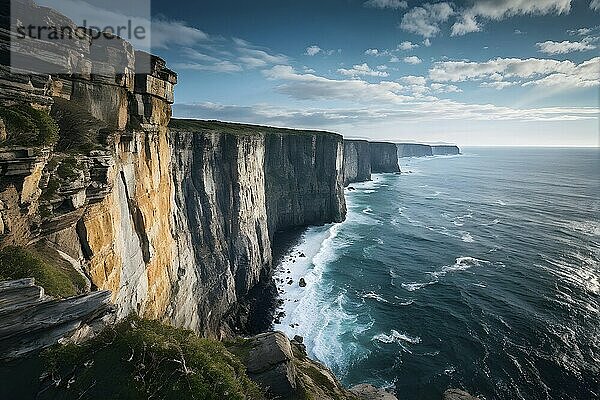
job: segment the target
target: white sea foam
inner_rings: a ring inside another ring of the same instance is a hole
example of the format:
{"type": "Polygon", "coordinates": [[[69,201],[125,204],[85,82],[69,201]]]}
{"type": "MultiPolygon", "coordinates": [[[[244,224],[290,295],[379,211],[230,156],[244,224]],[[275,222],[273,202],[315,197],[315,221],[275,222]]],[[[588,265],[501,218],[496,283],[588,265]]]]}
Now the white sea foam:
{"type": "Polygon", "coordinates": [[[572,221],[567,224],[573,230],[582,233],[589,236],[600,236],[600,221],[572,221]]]}
{"type": "Polygon", "coordinates": [[[413,337],[405,333],[401,333],[393,329],[389,334],[383,333],[378,334],[373,336],[372,340],[387,344],[393,343],[402,344],[402,342],[413,344],[417,344],[421,342],[421,338],[417,336],[413,337]]]}
{"type": "Polygon", "coordinates": [[[420,289],[427,286],[437,283],[437,279],[436,281],[424,282],[418,282],[402,283],[401,286],[404,289],[410,292],[412,292],[420,289]]]}
{"type": "Polygon", "coordinates": [[[507,203],[501,200],[497,200],[496,203],[497,204],[502,206],[506,206],[507,204],[507,203]]]}
{"type": "Polygon", "coordinates": [[[368,292],[362,295],[363,300],[364,299],[373,299],[379,302],[384,303],[389,303],[388,300],[373,292],[368,292]]]}
{"type": "Polygon", "coordinates": [[[462,241],[467,243],[471,243],[475,242],[474,238],[472,236],[469,232],[463,232],[461,239],[462,241]]]}
{"type": "Polygon", "coordinates": [[[480,266],[484,264],[489,264],[489,261],[479,259],[472,257],[466,256],[468,257],[458,257],[453,265],[447,265],[443,266],[440,270],[432,272],[428,272],[433,278],[437,279],[444,276],[449,273],[467,270],[475,266],[480,266]]]}

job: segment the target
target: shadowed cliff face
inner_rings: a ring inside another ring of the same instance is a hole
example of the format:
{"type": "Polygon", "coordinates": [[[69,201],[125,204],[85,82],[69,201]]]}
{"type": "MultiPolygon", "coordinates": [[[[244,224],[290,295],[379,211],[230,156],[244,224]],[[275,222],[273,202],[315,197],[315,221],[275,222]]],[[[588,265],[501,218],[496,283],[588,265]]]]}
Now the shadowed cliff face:
{"type": "Polygon", "coordinates": [[[346,186],[351,183],[367,181],[371,179],[371,157],[370,144],[368,141],[360,140],[344,140],[344,185],[346,186]]]}
{"type": "Polygon", "coordinates": [[[407,143],[403,144],[397,144],[398,150],[398,157],[419,157],[432,156],[433,154],[431,146],[422,144],[416,144],[407,143]]]}
{"type": "Polygon", "coordinates": [[[395,143],[377,142],[370,142],[370,147],[371,171],[374,173],[385,173],[400,172],[398,161],[397,147],[395,143]]]}
{"type": "Polygon", "coordinates": [[[432,151],[433,155],[456,155],[460,154],[460,150],[458,146],[452,145],[434,145],[430,147],[432,147],[432,151]]]}
{"type": "Polygon", "coordinates": [[[342,140],[338,135],[319,132],[305,132],[255,126],[203,121],[175,120],[172,123],[171,142],[176,209],[173,222],[177,252],[178,277],[171,302],[172,318],[177,324],[188,325],[207,334],[226,335],[228,329],[247,323],[247,314],[252,312],[251,293],[257,285],[266,287],[270,284],[272,238],[280,230],[292,227],[341,221],[345,216],[345,206],[342,183],[342,140]],[[224,317],[232,323],[222,327],[224,317]]]}

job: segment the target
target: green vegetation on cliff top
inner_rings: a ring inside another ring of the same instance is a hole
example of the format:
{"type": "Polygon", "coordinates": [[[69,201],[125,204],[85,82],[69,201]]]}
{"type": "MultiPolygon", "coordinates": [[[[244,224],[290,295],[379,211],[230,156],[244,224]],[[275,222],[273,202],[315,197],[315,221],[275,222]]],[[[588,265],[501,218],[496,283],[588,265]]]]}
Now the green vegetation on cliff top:
{"type": "Polygon", "coordinates": [[[8,246],[0,250],[0,280],[13,280],[33,277],[38,285],[43,287],[46,294],[56,297],[65,297],[74,296],[81,293],[85,290],[86,284],[85,279],[66,261],[54,250],[39,244],[25,248],[13,246],[8,246]]]}
{"type": "Polygon", "coordinates": [[[330,135],[341,136],[331,132],[312,130],[305,130],[256,125],[237,123],[225,122],[213,120],[179,119],[172,118],[169,124],[169,128],[176,131],[193,132],[204,131],[208,132],[234,134],[235,135],[270,134],[310,135],[330,135]]]}
{"type": "Polygon", "coordinates": [[[0,105],[0,117],[5,124],[7,136],[0,144],[0,145],[37,146],[49,146],[55,144],[59,137],[59,128],[57,123],[46,111],[36,109],[27,104],[20,104],[7,107],[0,105]]]}
{"type": "Polygon", "coordinates": [[[264,393],[247,376],[243,364],[218,341],[200,338],[191,331],[170,327],[155,321],[145,320],[132,316],[113,327],[109,327],[97,336],[81,345],[57,345],[43,353],[44,364],[55,381],[60,378],[60,383],[48,387],[39,398],[60,399],[194,399],[210,400],[265,399],[264,393]]]}

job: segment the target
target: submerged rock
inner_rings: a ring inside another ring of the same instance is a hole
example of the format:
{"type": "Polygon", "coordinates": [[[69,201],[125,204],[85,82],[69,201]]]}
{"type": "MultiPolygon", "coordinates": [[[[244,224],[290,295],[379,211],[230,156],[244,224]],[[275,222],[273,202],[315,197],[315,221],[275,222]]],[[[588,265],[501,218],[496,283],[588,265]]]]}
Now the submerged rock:
{"type": "Polygon", "coordinates": [[[360,384],[352,387],[350,390],[353,394],[357,396],[359,400],[398,400],[394,395],[382,389],[373,386],[369,384],[360,384]]]}

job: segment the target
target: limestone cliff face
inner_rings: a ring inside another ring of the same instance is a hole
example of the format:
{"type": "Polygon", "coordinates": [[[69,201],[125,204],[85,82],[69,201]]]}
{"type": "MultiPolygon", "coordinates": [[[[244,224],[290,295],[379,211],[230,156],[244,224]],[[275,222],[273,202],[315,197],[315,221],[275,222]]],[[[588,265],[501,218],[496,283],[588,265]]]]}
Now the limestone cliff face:
{"type": "Polygon", "coordinates": [[[456,155],[460,154],[460,150],[458,146],[452,145],[431,145],[432,149],[433,155],[456,155]]]}
{"type": "MultiPolygon", "coordinates": [[[[216,123],[170,132],[168,128],[176,76],[160,59],[132,49],[131,45],[117,38],[107,47],[95,48],[94,42],[85,37],[70,47],[54,46],[57,56],[48,60],[74,73],[65,75],[41,75],[28,71],[11,71],[6,65],[0,68],[0,248],[10,244],[26,246],[39,241],[58,250],[87,277],[92,290],[109,290],[119,318],[133,312],[145,317],[163,320],[215,338],[230,334],[250,290],[270,280],[271,240],[277,231],[288,227],[342,221],[346,214],[343,193],[343,145],[341,136],[323,132],[291,131],[252,126],[242,127],[216,123]],[[25,139],[34,137],[33,132],[21,132],[10,124],[14,115],[29,117],[47,138],[24,143],[25,139]],[[83,65],[92,73],[80,74],[83,65]],[[144,65],[144,73],[136,73],[144,65]]],[[[75,25],[55,11],[21,0],[19,5],[42,20],[57,21],[62,26],[75,25]]],[[[34,50],[54,47],[40,39],[19,56],[36,61],[50,53],[34,50]]]]}
{"type": "Polygon", "coordinates": [[[419,157],[432,156],[433,154],[431,146],[423,144],[402,143],[397,145],[398,149],[398,153],[399,157],[419,157]]]}
{"type": "Polygon", "coordinates": [[[346,186],[351,183],[367,181],[371,179],[371,153],[368,141],[362,140],[350,140],[344,139],[344,185],[346,186]]]}
{"type": "Polygon", "coordinates": [[[370,142],[370,149],[371,171],[374,173],[385,173],[400,172],[398,161],[398,157],[396,144],[384,142],[370,142]]]}
{"type": "Polygon", "coordinates": [[[205,121],[176,120],[172,122],[171,142],[176,213],[173,219],[173,229],[175,233],[177,277],[174,288],[169,315],[178,325],[187,326],[209,335],[225,335],[231,326],[223,326],[224,319],[237,318],[231,314],[240,310],[252,289],[270,279],[271,257],[271,240],[278,230],[317,223],[340,222],[345,216],[345,206],[342,183],[342,141],[338,135],[319,132],[306,132],[205,121]]]}
{"type": "Polygon", "coordinates": [[[269,224],[269,232],[271,237],[279,230],[291,227],[343,221],[346,212],[343,191],[343,154],[344,148],[341,136],[334,134],[322,132],[283,130],[273,129],[265,133],[265,166],[267,201],[267,209],[269,224]]]}

